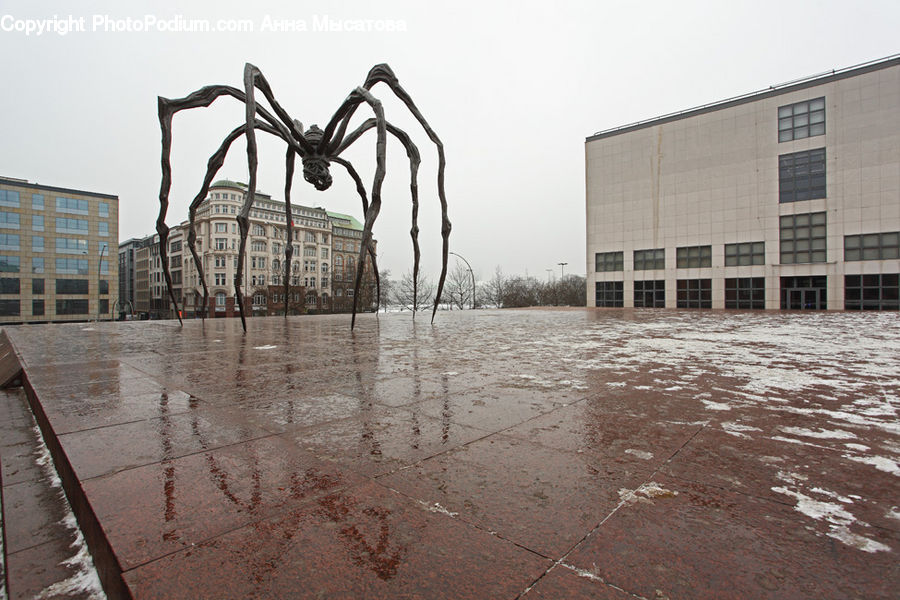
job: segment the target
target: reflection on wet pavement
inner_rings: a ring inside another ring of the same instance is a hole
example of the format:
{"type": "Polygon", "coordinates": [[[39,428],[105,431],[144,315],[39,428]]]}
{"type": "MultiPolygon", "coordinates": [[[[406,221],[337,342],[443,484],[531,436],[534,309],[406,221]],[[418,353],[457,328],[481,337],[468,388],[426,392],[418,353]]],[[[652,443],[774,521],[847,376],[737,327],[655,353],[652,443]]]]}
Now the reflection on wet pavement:
{"type": "Polygon", "coordinates": [[[170,597],[292,597],[541,598],[892,597],[900,578],[894,553],[900,550],[900,425],[900,325],[895,314],[809,314],[627,310],[532,310],[445,313],[432,324],[403,315],[363,316],[352,333],[343,317],[258,318],[245,336],[238,321],[109,323],[84,331],[75,325],[13,328],[8,333],[25,361],[28,380],[120,567],[127,589],[137,598],[170,597]]]}

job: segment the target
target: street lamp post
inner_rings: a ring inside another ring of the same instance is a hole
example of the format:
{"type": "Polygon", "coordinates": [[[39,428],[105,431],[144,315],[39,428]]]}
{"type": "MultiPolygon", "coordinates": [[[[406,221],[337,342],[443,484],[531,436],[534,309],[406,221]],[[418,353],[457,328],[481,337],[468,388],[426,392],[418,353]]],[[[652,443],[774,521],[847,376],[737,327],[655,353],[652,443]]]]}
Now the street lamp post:
{"type": "Polygon", "coordinates": [[[561,262],[557,264],[561,267],[561,279],[564,279],[564,267],[569,263],[565,262],[561,262]]]}
{"type": "Polygon", "coordinates": [[[98,308],[97,319],[98,323],[101,319],[100,298],[100,284],[102,276],[102,262],[104,255],[108,249],[108,243],[101,242],[101,248],[100,257],[98,263],[98,281],[97,296],[98,308]]]}
{"type": "Polygon", "coordinates": [[[461,259],[466,263],[468,270],[472,278],[472,291],[473,295],[472,300],[472,309],[475,310],[475,304],[476,286],[475,282],[474,273],[470,265],[466,259],[460,255],[454,252],[449,252],[449,254],[456,256],[461,259]]]}

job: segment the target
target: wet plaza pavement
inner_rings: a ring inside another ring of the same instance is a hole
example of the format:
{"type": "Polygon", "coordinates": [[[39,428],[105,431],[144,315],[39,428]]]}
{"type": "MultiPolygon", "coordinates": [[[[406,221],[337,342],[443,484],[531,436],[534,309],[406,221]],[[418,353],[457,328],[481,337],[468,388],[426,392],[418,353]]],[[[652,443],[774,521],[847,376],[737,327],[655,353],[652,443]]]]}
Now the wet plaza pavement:
{"type": "Polygon", "coordinates": [[[25,368],[26,388],[110,596],[142,598],[718,598],[897,598],[900,581],[900,320],[895,313],[804,313],[574,309],[449,312],[414,320],[408,314],[362,315],[353,333],[347,316],[250,319],[246,336],[237,321],[140,322],[11,327],[6,330],[25,368]]]}

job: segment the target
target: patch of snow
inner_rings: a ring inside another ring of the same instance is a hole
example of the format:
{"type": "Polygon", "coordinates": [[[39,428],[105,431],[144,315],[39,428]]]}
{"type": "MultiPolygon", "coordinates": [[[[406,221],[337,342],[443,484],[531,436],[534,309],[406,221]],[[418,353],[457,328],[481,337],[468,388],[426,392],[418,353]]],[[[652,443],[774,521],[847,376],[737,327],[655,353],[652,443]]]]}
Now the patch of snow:
{"type": "Polygon", "coordinates": [[[566,563],[561,561],[560,565],[570,570],[578,576],[602,583],[606,583],[600,576],[595,573],[591,571],[585,570],[566,563]]]}
{"type": "Polygon", "coordinates": [[[459,375],[459,373],[455,371],[449,371],[445,372],[442,372],[441,375],[444,376],[455,376],[459,375]]]}
{"type": "Polygon", "coordinates": [[[779,428],[784,433],[808,437],[823,439],[855,439],[858,437],[851,432],[840,430],[833,430],[819,429],[815,431],[809,429],[797,427],[787,427],[783,426],[779,428]]]}
{"type": "Polygon", "coordinates": [[[421,504],[430,512],[442,514],[452,517],[458,517],[458,512],[452,512],[445,508],[437,502],[431,504],[421,501],[418,502],[421,504]]]}
{"type": "Polygon", "coordinates": [[[257,346],[252,349],[259,350],[269,350],[277,348],[277,345],[265,345],[261,346],[257,346]]]}
{"type": "Polygon", "coordinates": [[[813,519],[826,522],[829,526],[828,536],[838,540],[847,545],[866,552],[891,551],[889,546],[850,531],[848,526],[855,522],[864,527],[870,527],[867,523],[858,520],[840,504],[816,500],[802,493],[782,487],[771,487],[772,491],[795,498],[797,502],[793,509],[813,519]]]}
{"type": "Polygon", "coordinates": [[[839,526],[832,529],[829,536],[842,542],[847,545],[869,553],[873,553],[881,551],[890,552],[892,548],[882,543],[852,532],[846,526],[839,526]]]}
{"type": "Polygon", "coordinates": [[[633,490],[622,488],[617,492],[620,498],[620,504],[632,504],[636,502],[649,503],[655,498],[672,497],[677,496],[679,492],[666,489],[662,487],[656,482],[650,481],[633,490]]]}
{"type": "Polygon", "coordinates": [[[841,502],[847,504],[851,504],[855,501],[849,497],[842,496],[834,492],[817,487],[814,487],[810,489],[812,492],[826,496],[836,499],[841,502]]]}
{"type": "Polygon", "coordinates": [[[722,422],[720,425],[725,432],[736,437],[751,438],[743,432],[753,431],[763,431],[759,428],[755,427],[733,422],[722,422]]]}
{"type": "Polygon", "coordinates": [[[900,465],[895,461],[888,458],[877,456],[862,456],[850,454],[844,454],[843,457],[856,462],[870,465],[881,471],[892,474],[896,476],[900,476],[900,465]]]}
{"type": "Polygon", "coordinates": [[[61,523],[73,532],[74,540],[69,547],[75,549],[74,555],[64,560],[61,564],[72,568],[76,571],[68,578],[50,585],[34,597],[37,599],[54,598],[64,595],[83,595],[90,600],[107,600],[84,538],[62,488],[62,484],[54,465],[48,448],[44,442],[40,428],[36,423],[33,427],[35,437],[38,441],[36,453],[36,462],[42,469],[51,487],[55,488],[67,511],[61,523]]]}
{"type": "Polygon", "coordinates": [[[816,500],[802,493],[780,486],[771,488],[773,492],[793,497],[798,501],[794,508],[799,512],[807,516],[816,520],[823,520],[834,525],[845,526],[855,522],[856,518],[841,505],[833,502],[827,502],[816,500]]]}
{"type": "Polygon", "coordinates": [[[645,460],[649,460],[653,458],[653,454],[645,451],[634,449],[629,448],[624,451],[625,453],[633,455],[637,457],[645,460]]]}
{"type": "Polygon", "coordinates": [[[701,401],[706,409],[710,410],[721,411],[730,411],[732,408],[730,404],[725,403],[721,403],[703,399],[701,401]]]}
{"type": "Polygon", "coordinates": [[[870,450],[870,447],[862,444],[854,443],[845,443],[844,446],[853,450],[864,452],[870,450]]]}
{"type": "Polygon", "coordinates": [[[825,449],[830,449],[826,446],[824,446],[805,441],[792,438],[788,438],[781,436],[771,436],[769,439],[776,441],[784,442],[798,445],[802,445],[825,449]]]}

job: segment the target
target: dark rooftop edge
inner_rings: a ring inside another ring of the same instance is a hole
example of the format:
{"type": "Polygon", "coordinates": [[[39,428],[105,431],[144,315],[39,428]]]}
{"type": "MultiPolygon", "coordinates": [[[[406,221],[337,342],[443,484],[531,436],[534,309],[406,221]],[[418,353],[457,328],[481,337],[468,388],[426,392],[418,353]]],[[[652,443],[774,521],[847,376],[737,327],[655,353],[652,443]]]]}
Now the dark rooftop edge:
{"type": "Polygon", "coordinates": [[[50,186],[36,183],[32,183],[24,180],[0,176],[0,184],[23,187],[38,190],[44,190],[65,193],[71,193],[95,197],[113,199],[119,200],[117,195],[93,192],[69,188],[50,186]]]}

